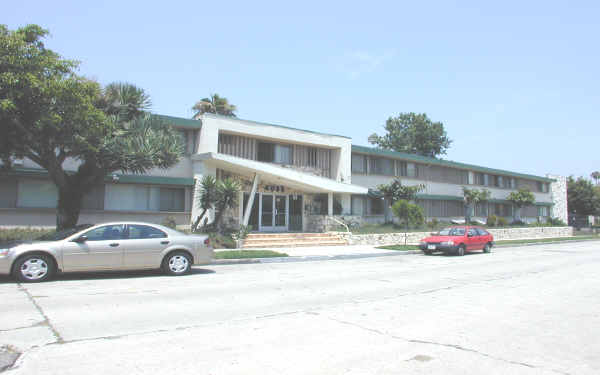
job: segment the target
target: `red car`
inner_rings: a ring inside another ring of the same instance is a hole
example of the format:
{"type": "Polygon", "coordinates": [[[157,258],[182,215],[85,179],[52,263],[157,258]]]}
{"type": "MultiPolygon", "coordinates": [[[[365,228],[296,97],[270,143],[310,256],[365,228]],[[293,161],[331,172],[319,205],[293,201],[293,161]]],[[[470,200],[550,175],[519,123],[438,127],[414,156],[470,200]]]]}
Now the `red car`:
{"type": "Polygon", "coordinates": [[[420,249],[427,255],[437,252],[452,253],[461,256],[466,252],[476,250],[482,250],[486,253],[489,253],[494,244],[493,239],[493,235],[482,228],[474,226],[454,226],[443,229],[435,235],[422,239],[419,245],[420,249]]]}

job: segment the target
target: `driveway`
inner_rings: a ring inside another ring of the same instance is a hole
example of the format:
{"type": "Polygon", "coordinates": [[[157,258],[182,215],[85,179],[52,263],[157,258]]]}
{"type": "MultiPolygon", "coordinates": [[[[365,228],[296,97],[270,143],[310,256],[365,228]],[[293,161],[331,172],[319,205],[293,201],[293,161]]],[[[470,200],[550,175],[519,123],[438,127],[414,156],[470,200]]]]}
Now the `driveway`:
{"type": "Polygon", "coordinates": [[[50,283],[19,285],[8,279],[0,279],[1,316],[0,342],[23,352],[10,374],[175,374],[509,374],[600,374],[600,309],[600,241],[500,249],[490,254],[473,254],[462,257],[417,255],[301,263],[222,265],[197,268],[187,277],[167,277],[155,272],[64,275],[50,283]]]}

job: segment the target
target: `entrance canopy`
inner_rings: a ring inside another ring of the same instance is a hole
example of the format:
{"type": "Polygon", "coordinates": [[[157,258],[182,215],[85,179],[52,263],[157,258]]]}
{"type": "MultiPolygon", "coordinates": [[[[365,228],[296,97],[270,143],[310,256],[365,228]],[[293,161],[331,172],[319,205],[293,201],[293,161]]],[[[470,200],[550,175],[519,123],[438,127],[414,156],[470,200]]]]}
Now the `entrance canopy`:
{"type": "Polygon", "coordinates": [[[291,188],[308,192],[321,193],[337,193],[360,194],[368,194],[368,189],[364,187],[356,185],[338,182],[329,178],[321,177],[276,165],[237,157],[220,153],[205,153],[192,156],[192,159],[204,162],[227,171],[236,173],[241,175],[252,176],[256,173],[260,176],[261,181],[267,181],[274,184],[285,185],[291,188]]]}

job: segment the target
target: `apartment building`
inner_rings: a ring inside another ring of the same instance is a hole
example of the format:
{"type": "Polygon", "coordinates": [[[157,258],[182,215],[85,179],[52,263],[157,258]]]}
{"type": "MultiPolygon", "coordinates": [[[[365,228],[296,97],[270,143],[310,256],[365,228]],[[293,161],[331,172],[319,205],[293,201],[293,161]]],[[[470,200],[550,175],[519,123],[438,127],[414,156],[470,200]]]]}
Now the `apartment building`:
{"type": "MultiPolygon", "coordinates": [[[[462,186],[486,188],[493,194],[490,201],[475,208],[475,216],[483,218],[491,214],[512,217],[512,206],[505,199],[511,191],[525,186],[535,193],[535,206],[524,208],[521,216],[530,221],[550,216],[558,217],[566,221],[566,192],[564,178],[535,176],[354,145],[347,136],[328,134],[210,114],[205,114],[194,119],[160,116],[180,131],[186,154],[175,166],[167,170],[155,169],[144,175],[113,174],[84,197],[80,223],[95,223],[116,220],[136,220],[160,222],[170,215],[181,225],[186,225],[199,214],[197,199],[200,181],[205,174],[219,178],[232,177],[242,184],[238,207],[224,215],[229,225],[250,224],[256,231],[324,231],[331,222],[329,218],[337,215],[352,216],[361,221],[380,222],[390,215],[387,203],[377,191],[377,186],[400,178],[404,184],[425,184],[418,201],[428,217],[449,220],[463,217],[462,186]]],[[[57,189],[49,180],[46,172],[30,160],[17,161],[14,170],[0,173],[0,226],[54,226],[57,189]]],[[[73,160],[67,160],[66,168],[76,170],[78,163],[73,160]]],[[[208,216],[209,223],[215,217],[212,211],[208,216]]]]}

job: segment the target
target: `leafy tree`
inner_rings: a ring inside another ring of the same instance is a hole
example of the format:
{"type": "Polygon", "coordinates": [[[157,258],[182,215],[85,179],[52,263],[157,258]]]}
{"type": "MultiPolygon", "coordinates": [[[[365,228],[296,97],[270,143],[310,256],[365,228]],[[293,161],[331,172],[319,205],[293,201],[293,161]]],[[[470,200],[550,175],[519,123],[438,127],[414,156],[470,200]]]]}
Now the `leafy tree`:
{"type": "Polygon", "coordinates": [[[49,32],[36,25],[29,25],[11,32],[6,26],[0,25],[0,153],[5,168],[11,168],[11,159],[27,157],[48,171],[49,177],[58,188],[57,229],[72,227],[77,224],[83,196],[95,186],[102,183],[107,175],[117,171],[136,173],[143,173],[152,168],[168,168],[179,160],[182,150],[177,133],[158,118],[143,111],[150,105],[147,96],[142,90],[127,84],[109,85],[103,92],[99,84],[74,73],[78,65],[76,61],[64,59],[44,46],[43,39],[49,32]],[[68,157],[80,162],[76,171],[65,170],[64,164],[68,157]]]}
{"type": "Polygon", "coordinates": [[[424,156],[433,157],[446,153],[452,141],[447,136],[442,122],[432,122],[425,113],[421,114],[417,114],[412,113],[401,113],[396,117],[389,117],[384,127],[386,132],[385,136],[380,136],[374,133],[369,138],[369,142],[376,145],[380,148],[401,152],[417,154],[424,156]]]}
{"type": "Polygon", "coordinates": [[[419,206],[415,204],[411,203],[406,200],[397,200],[392,206],[392,210],[395,216],[404,224],[405,228],[409,228],[409,226],[421,226],[424,222],[424,216],[423,209],[419,206]]]}
{"type": "Polygon", "coordinates": [[[475,189],[470,189],[463,186],[463,199],[465,210],[465,224],[467,225],[470,223],[473,209],[476,204],[481,203],[488,201],[491,195],[490,191],[486,189],[479,190],[475,189]]]}
{"type": "Polygon", "coordinates": [[[216,201],[217,193],[217,182],[214,177],[209,175],[205,175],[202,179],[200,185],[200,192],[197,196],[196,203],[202,211],[198,217],[194,221],[192,225],[192,231],[196,231],[198,227],[210,209],[214,207],[214,202],[216,201]]]}
{"type": "Polygon", "coordinates": [[[237,109],[235,105],[229,103],[227,99],[216,94],[212,94],[209,98],[204,98],[197,102],[192,108],[192,110],[196,111],[196,115],[200,115],[204,113],[211,113],[223,115],[225,116],[236,117],[235,112],[237,109]]]}
{"type": "Polygon", "coordinates": [[[590,181],[581,177],[576,180],[571,176],[567,179],[567,196],[569,212],[573,215],[596,215],[600,214],[600,194],[590,181]]]}
{"type": "Polygon", "coordinates": [[[222,221],[225,211],[236,206],[238,201],[238,196],[241,189],[241,186],[239,182],[231,178],[227,178],[217,182],[215,202],[216,214],[214,224],[218,231],[222,231],[222,221]]]}
{"type": "Polygon", "coordinates": [[[521,188],[516,192],[512,192],[508,195],[507,200],[511,202],[516,209],[514,211],[514,221],[516,222],[521,221],[520,211],[522,207],[529,206],[535,203],[535,197],[532,192],[525,188],[521,188]]]}
{"type": "Polygon", "coordinates": [[[399,200],[416,201],[417,195],[419,192],[425,189],[425,184],[420,184],[412,186],[404,186],[400,179],[396,178],[395,180],[388,184],[377,185],[377,188],[383,195],[389,204],[392,205],[399,200]]]}

